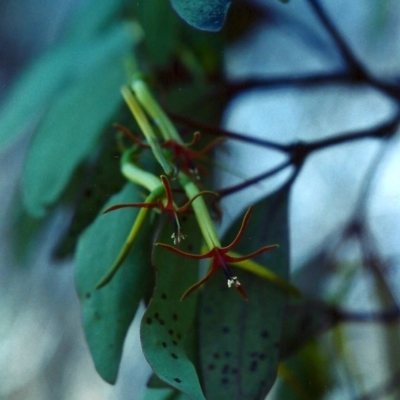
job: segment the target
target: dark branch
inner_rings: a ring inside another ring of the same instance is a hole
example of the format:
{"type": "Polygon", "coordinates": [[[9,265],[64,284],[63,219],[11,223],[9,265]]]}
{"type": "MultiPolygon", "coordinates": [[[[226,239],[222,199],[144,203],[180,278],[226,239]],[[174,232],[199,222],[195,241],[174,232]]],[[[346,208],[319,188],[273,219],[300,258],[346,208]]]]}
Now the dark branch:
{"type": "Polygon", "coordinates": [[[336,135],[330,138],[324,139],[317,141],[312,142],[304,145],[309,152],[336,145],[346,143],[351,141],[369,138],[386,138],[390,137],[395,134],[399,126],[400,122],[400,112],[397,112],[390,120],[369,129],[354,131],[349,132],[336,135]]]}
{"type": "Polygon", "coordinates": [[[288,167],[292,164],[291,160],[284,162],[273,169],[258,175],[254,177],[239,184],[235,185],[222,189],[217,192],[221,198],[232,194],[242,190],[250,186],[270,177],[276,174],[284,169],[288,167]]]}
{"type": "Polygon", "coordinates": [[[229,131],[222,128],[217,127],[209,125],[199,121],[190,119],[180,115],[170,113],[169,115],[175,122],[184,124],[184,125],[201,131],[216,136],[229,138],[235,140],[242,141],[247,143],[269,148],[288,153],[288,146],[284,145],[270,141],[256,138],[242,134],[229,131]]]}
{"type": "Polygon", "coordinates": [[[339,32],[336,27],[328,16],[318,0],[308,0],[315,13],[327,31],[331,36],[339,50],[343,58],[346,62],[351,72],[353,79],[360,80],[366,80],[365,78],[367,75],[361,63],[357,59],[354,53],[350,48],[347,43],[339,32]]]}
{"type": "Polygon", "coordinates": [[[254,89],[273,89],[285,87],[309,87],[325,85],[350,84],[359,84],[363,82],[355,82],[351,74],[347,72],[332,72],[334,73],[308,74],[301,76],[298,75],[294,76],[289,76],[269,78],[252,78],[225,82],[221,88],[221,90],[228,99],[244,91],[254,89]]]}

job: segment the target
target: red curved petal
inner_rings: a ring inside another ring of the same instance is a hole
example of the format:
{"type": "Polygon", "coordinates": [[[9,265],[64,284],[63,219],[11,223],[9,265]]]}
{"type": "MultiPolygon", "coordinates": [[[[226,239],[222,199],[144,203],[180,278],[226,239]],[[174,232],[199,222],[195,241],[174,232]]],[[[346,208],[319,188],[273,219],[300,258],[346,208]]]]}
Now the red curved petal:
{"type": "Polygon", "coordinates": [[[210,270],[205,277],[193,285],[188,288],[184,293],[181,298],[180,301],[182,301],[188,297],[191,293],[201,286],[208,280],[213,276],[216,271],[217,270],[210,269],[210,270]]]}
{"type": "Polygon", "coordinates": [[[225,253],[228,251],[233,249],[238,243],[242,237],[249,220],[252,210],[252,206],[250,206],[247,211],[243,219],[242,224],[237,235],[230,245],[221,248],[221,250],[225,253]]]}
{"type": "Polygon", "coordinates": [[[273,250],[279,247],[280,246],[275,244],[273,245],[265,246],[261,248],[256,251],[241,257],[234,257],[227,254],[225,254],[225,260],[229,263],[233,263],[247,260],[265,252],[273,250]]]}
{"type": "Polygon", "coordinates": [[[185,252],[182,251],[170,245],[169,245],[162,243],[156,243],[155,245],[163,248],[170,251],[182,256],[190,258],[199,260],[207,258],[213,257],[214,253],[214,249],[213,249],[206,253],[201,255],[193,254],[185,252]]]}
{"type": "Polygon", "coordinates": [[[123,204],[118,204],[110,207],[103,211],[103,214],[107,213],[111,211],[117,210],[123,208],[158,208],[160,204],[156,203],[121,203],[123,204]]]}

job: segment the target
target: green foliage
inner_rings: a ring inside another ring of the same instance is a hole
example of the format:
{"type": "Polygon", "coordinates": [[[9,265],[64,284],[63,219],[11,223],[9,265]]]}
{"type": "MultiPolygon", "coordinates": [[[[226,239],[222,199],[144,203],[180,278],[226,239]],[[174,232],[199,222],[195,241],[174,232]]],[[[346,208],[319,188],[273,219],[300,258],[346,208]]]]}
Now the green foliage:
{"type": "MultiPolygon", "coordinates": [[[[184,301],[179,300],[186,289],[198,279],[198,261],[184,258],[160,248],[156,247],[154,251],[153,260],[156,270],[156,284],[152,299],[142,319],[140,334],[144,355],[154,371],[161,379],[194,399],[204,399],[194,362],[196,343],[194,339],[194,320],[197,304],[197,292],[184,301]]],[[[184,232],[190,232],[188,238],[182,242],[180,247],[186,251],[200,251],[201,239],[194,218],[191,217],[182,222],[182,228],[184,232]]],[[[171,226],[168,220],[162,229],[158,241],[166,243],[171,242],[171,226]]]]}
{"type": "MultiPolygon", "coordinates": [[[[137,209],[126,209],[104,215],[99,215],[95,221],[83,234],[80,239],[77,250],[75,277],[77,290],[81,303],[85,334],[97,370],[104,380],[110,383],[115,383],[121,358],[123,345],[126,334],[133,319],[140,301],[146,291],[148,283],[151,279],[152,270],[150,262],[151,240],[150,232],[151,228],[150,224],[142,231],[136,242],[137,248],[135,252],[131,252],[110,284],[100,290],[95,290],[95,285],[113,263],[118,254],[138,212],[137,209]]],[[[110,206],[120,202],[139,201],[140,197],[136,186],[130,183],[119,193],[112,197],[107,205],[110,206]]]]}
{"type": "MultiPolygon", "coordinates": [[[[199,339],[202,374],[207,399],[263,399],[275,380],[278,363],[285,303],[287,295],[283,290],[255,275],[236,269],[234,274],[238,276],[250,299],[246,303],[237,293],[227,288],[225,281],[217,276],[206,285],[202,294],[200,317],[199,339]]],[[[259,257],[259,262],[267,266],[282,278],[287,280],[289,273],[289,249],[287,225],[288,221],[288,201],[289,187],[286,186],[255,205],[245,236],[239,245],[238,252],[245,254],[263,244],[276,242],[280,245],[278,249],[259,257]]],[[[224,241],[228,242],[238,230],[242,221],[238,220],[229,231],[228,236],[224,241]]]]}
{"type": "Polygon", "coordinates": [[[95,159],[83,168],[83,173],[78,173],[78,189],[74,188],[72,196],[74,211],[74,215],[64,235],[57,246],[55,253],[56,257],[63,258],[73,254],[80,234],[95,218],[100,210],[111,196],[121,190],[126,181],[120,173],[120,166],[118,161],[121,155],[117,145],[117,142],[113,136],[114,130],[108,128],[105,133],[109,134],[109,138],[102,143],[100,153],[95,159]]]}
{"type": "Polygon", "coordinates": [[[119,88],[126,79],[120,58],[129,47],[130,41],[125,28],[119,28],[110,35],[109,49],[99,43],[98,51],[107,53],[107,58],[102,62],[95,61],[93,65],[88,65],[84,74],[73,84],[61,89],[58,95],[46,112],[33,139],[28,153],[23,175],[23,187],[24,201],[27,209],[32,215],[40,217],[44,215],[47,207],[57,200],[67,184],[78,165],[93,151],[103,127],[111,118],[116,111],[121,102],[119,88]],[[108,62],[108,56],[113,60],[108,62]]]}
{"type": "MultiPolygon", "coordinates": [[[[319,357],[319,349],[312,344],[303,352],[297,353],[309,340],[337,323],[325,308],[305,298],[287,303],[288,292],[273,283],[238,267],[231,267],[249,296],[247,303],[233,290],[228,289],[225,277],[218,272],[201,289],[194,291],[185,301],[180,301],[182,294],[199,279],[200,256],[189,258],[152,245],[155,230],[161,243],[171,244],[171,221],[167,219],[159,230],[154,229],[160,215],[151,211],[140,227],[140,232],[120,269],[109,283],[98,291],[94,287],[114,263],[138,214],[138,208],[126,208],[93,218],[108,197],[130,180],[142,185],[144,189],[129,183],[107,202],[107,206],[143,202],[149,182],[158,182],[160,170],[153,175],[154,164],[150,149],[142,150],[147,144],[136,142],[126,158],[126,167],[135,166],[134,172],[121,174],[115,145],[104,139],[122,102],[120,86],[129,82],[128,64],[134,71],[138,65],[164,85],[161,98],[171,111],[209,123],[217,123],[226,103],[225,97],[220,96],[223,51],[229,38],[189,29],[174,13],[168,0],[142,0],[130,5],[135,21],[129,26],[122,23],[122,1],[106,0],[101,3],[91,2],[80,18],[73,22],[61,45],[39,59],[21,76],[0,116],[0,147],[10,146],[31,124],[37,124],[23,171],[22,188],[25,209],[34,217],[43,217],[70,186],[78,169],[92,163],[93,175],[80,197],[73,227],[61,246],[62,252],[69,253],[79,237],[76,258],[76,287],[81,302],[84,330],[96,369],[105,381],[116,383],[125,337],[141,300],[145,300],[147,307],[141,323],[140,334],[143,353],[156,374],[144,398],[150,400],[180,400],[187,397],[198,400],[262,400],[275,382],[279,362],[283,359],[292,373],[282,375],[282,398],[318,398],[329,383],[329,371],[318,371],[324,361],[319,357]],[[317,389],[302,388],[296,392],[297,381],[309,381],[312,377],[317,389]]],[[[171,122],[155,101],[151,108],[144,97],[139,102],[158,150],[171,167],[187,167],[187,175],[171,174],[176,184],[193,201],[191,210],[182,218],[176,214],[176,191],[170,191],[169,207],[152,206],[172,216],[187,236],[176,248],[199,256],[204,241],[209,251],[222,248],[207,206],[202,197],[196,197],[214,172],[210,167],[207,178],[200,181],[189,177],[193,161],[186,142],[177,130],[175,136],[162,137],[163,129],[161,122],[171,122]]],[[[258,256],[257,262],[288,282],[289,276],[288,206],[290,183],[256,204],[244,236],[235,252],[246,254],[268,244],[277,243],[280,249],[258,256]]],[[[217,31],[222,28],[231,0],[171,0],[172,6],[187,23],[202,30],[217,31]]],[[[249,16],[239,27],[232,24],[231,37],[240,37],[257,17],[257,12],[238,7],[236,17],[249,16]]],[[[231,227],[222,243],[231,243],[243,222],[240,217],[231,227]]],[[[138,88],[124,86],[125,92],[138,102],[138,88]]],[[[215,254],[215,268],[228,270],[215,254]]],[[[69,194],[62,199],[68,206],[75,197],[69,194]]],[[[139,74],[136,82],[146,87],[139,74]]],[[[208,143],[204,134],[201,145],[208,143]]]]}
{"type": "Polygon", "coordinates": [[[200,30],[213,31],[219,31],[222,27],[224,23],[228,9],[231,3],[231,0],[194,0],[190,1],[182,0],[170,0],[173,8],[188,24],[200,30]]]}
{"type": "MultiPolygon", "coordinates": [[[[105,23],[115,14],[120,6],[118,1],[107,0],[96,6],[93,1],[84,13],[72,23],[68,33],[60,44],[47,52],[26,68],[15,84],[3,108],[0,112],[0,149],[4,151],[9,146],[16,141],[29,129],[37,123],[38,116],[45,115],[51,102],[58,97],[59,93],[68,86],[84,81],[88,72],[93,70],[98,63],[103,64],[111,61],[110,57],[118,57],[118,53],[126,46],[130,48],[133,39],[129,33],[118,26],[104,34],[105,23]]],[[[64,122],[66,117],[62,116],[64,122]]]]}

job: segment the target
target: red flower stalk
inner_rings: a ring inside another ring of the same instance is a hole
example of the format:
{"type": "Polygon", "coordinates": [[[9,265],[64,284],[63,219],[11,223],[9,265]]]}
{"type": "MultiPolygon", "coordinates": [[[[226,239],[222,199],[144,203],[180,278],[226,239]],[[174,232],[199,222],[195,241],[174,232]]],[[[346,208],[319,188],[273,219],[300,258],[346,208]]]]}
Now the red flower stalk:
{"type": "Polygon", "coordinates": [[[182,232],[178,216],[179,213],[183,213],[187,212],[194,200],[198,197],[206,194],[210,194],[218,196],[215,192],[209,191],[204,191],[200,192],[186,203],[180,207],[175,206],[173,199],[172,190],[170,186],[169,182],[166,176],[161,176],[160,178],[165,190],[166,202],[164,203],[162,199],[158,199],[152,202],[134,203],[124,203],[115,205],[108,208],[102,213],[108,213],[108,212],[123,208],[128,208],[132,207],[137,208],[158,208],[162,214],[164,212],[170,213],[169,214],[174,221],[174,231],[171,237],[175,244],[180,243],[185,237],[182,232]]]}
{"type": "Polygon", "coordinates": [[[213,259],[212,260],[211,266],[206,276],[186,290],[180,299],[183,300],[195,290],[201,286],[215,274],[220,267],[227,278],[228,287],[234,286],[246,301],[248,298],[244,290],[236,276],[233,276],[228,264],[232,264],[246,260],[268,251],[272,250],[278,247],[278,245],[271,245],[262,247],[256,251],[244,256],[236,257],[229,255],[229,251],[231,251],[236,247],[243,235],[249,220],[252,209],[250,206],[245,215],[240,229],[236,237],[229,246],[221,247],[214,246],[211,250],[204,254],[198,255],[184,252],[169,245],[161,243],[157,243],[156,245],[180,255],[186,257],[199,260],[209,258],[213,259]]]}
{"type": "MultiPolygon", "coordinates": [[[[172,150],[172,161],[176,166],[179,171],[180,162],[183,161],[185,171],[189,171],[197,179],[199,179],[199,175],[198,170],[193,160],[194,160],[203,156],[213,148],[224,140],[224,138],[219,138],[213,141],[201,150],[197,151],[189,149],[189,147],[193,146],[199,141],[201,136],[200,132],[195,132],[192,140],[190,143],[184,144],[179,143],[174,140],[168,140],[159,145],[163,148],[168,148],[172,150]]],[[[115,124],[114,126],[135,143],[142,148],[150,148],[150,146],[141,140],[137,138],[127,129],[121,125],[115,124]]]]}

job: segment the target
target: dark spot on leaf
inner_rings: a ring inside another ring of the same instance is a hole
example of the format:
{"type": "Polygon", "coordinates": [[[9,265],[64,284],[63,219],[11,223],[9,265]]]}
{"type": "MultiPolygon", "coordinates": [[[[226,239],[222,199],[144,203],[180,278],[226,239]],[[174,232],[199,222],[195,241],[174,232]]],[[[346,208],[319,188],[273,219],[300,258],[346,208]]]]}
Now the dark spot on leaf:
{"type": "Polygon", "coordinates": [[[221,379],[221,383],[224,384],[228,384],[229,383],[229,379],[225,377],[221,379]]]}
{"type": "Polygon", "coordinates": [[[265,339],[269,337],[269,332],[265,330],[265,332],[264,330],[261,334],[261,337],[265,339]]]}
{"type": "Polygon", "coordinates": [[[174,378],[174,379],[177,383],[181,383],[182,381],[178,378],[174,378]]]}
{"type": "Polygon", "coordinates": [[[267,356],[263,353],[260,353],[259,356],[259,360],[264,360],[266,357],[267,356]]]}
{"type": "Polygon", "coordinates": [[[171,353],[171,357],[175,359],[178,359],[178,357],[175,353],[171,353]]]}
{"type": "Polygon", "coordinates": [[[213,364],[209,364],[208,366],[208,370],[214,370],[215,369],[215,365],[213,364]]]}
{"type": "Polygon", "coordinates": [[[160,325],[164,325],[165,323],[165,321],[161,319],[158,320],[158,321],[160,325]]]}
{"type": "Polygon", "coordinates": [[[227,351],[224,353],[224,354],[226,358],[229,358],[231,356],[231,352],[227,351]]]}
{"type": "Polygon", "coordinates": [[[261,380],[260,383],[261,386],[265,386],[267,382],[266,380],[261,380]]]}
{"type": "Polygon", "coordinates": [[[159,314],[157,311],[154,315],[154,316],[157,320],[159,318],[159,314]]]}
{"type": "Polygon", "coordinates": [[[222,332],[225,333],[225,334],[230,332],[230,328],[226,326],[225,325],[222,329],[222,332]]]}
{"type": "Polygon", "coordinates": [[[173,335],[174,333],[175,332],[171,329],[169,329],[168,332],[170,335],[173,335]]]}
{"type": "Polygon", "coordinates": [[[177,343],[175,340],[172,340],[172,342],[176,347],[177,343]]]}
{"type": "Polygon", "coordinates": [[[174,321],[177,321],[178,320],[178,316],[175,312],[172,317],[174,321]]]}
{"type": "Polygon", "coordinates": [[[150,325],[152,322],[152,320],[149,316],[146,320],[146,323],[150,325]]]}
{"type": "Polygon", "coordinates": [[[205,307],[204,310],[205,314],[211,314],[212,312],[212,308],[210,307],[205,307]]]}
{"type": "Polygon", "coordinates": [[[93,193],[91,189],[89,188],[87,188],[84,192],[84,196],[87,197],[91,197],[93,193]]]}
{"type": "Polygon", "coordinates": [[[227,374],[229,371],[229,365],[227,364],[225,364],[222,369],[221,372],[223,374],[227,374]]]}
{"type": "Polygon", "coordinates": [[[256,352],[252,352],[251,354],[250,352],[250,357],[254,358],[258,356],[258,353],[256,352]]]}
{"type": "Polygon", "coordinates": [[[193,245],[189,244],[188,243],[187,248],[189,251],[193,251],[193,245]]]}
{"type": "Polygon", "coordinates": [[[235,375],[236,374],[239,372],[238,368],[232,368],[231,373],[235,375]]]}
{"type": "Polygon", "coordinates": [[[181,222],[186,222],[187,221],[187,217],[186,216],[182,216],[181,218],[181,222]]]}
{"type": "Polygon", "coordinates": [[[180,333],[176,333],[178,334],[176,335],[179,341],[182,337],[180,333]]]}
{"type": "Polygon", "coordinates": [[[91,293],[89,292],[88,291],[85,295],[85,296],[87,299],[91,298],[91,293]]]}
{"type": "Polygon", "coordinates": [[[167,347],[167,343],[166,342],[162,342],[162,345],[165,349],[167,347]]]}
{"type": "Polygon", "coordinates": [[[213,359],[219,359],[220,358],[220,354],[218,353],[214,353],[213,357],[215,358],[213,359]]]}
{"type": "Polygon", "coordinates": [[[253,361],[250,365],[250,369],[249,367],[250,372],[252,372],[256,371],[257,367],[258,367],[258,363],[257,361],[253,361]]]}
{"type": "Polygon", "coordinates": [[[94,318],[98,320],[102,318],[101,317],[100,313],[96,312],[94,314],[94,318]]]}
{"type": "Polygon", "coordinates": [[[164,293],[162,293],[161,297],[163,300],[167,299],[167,295],[164,293]]]}

